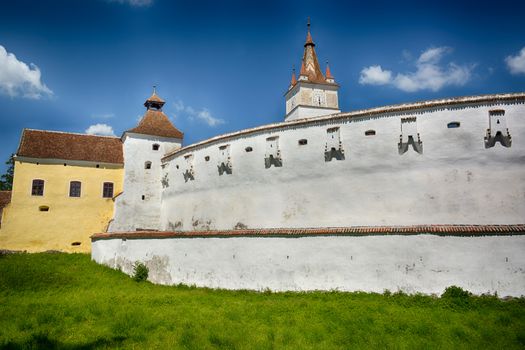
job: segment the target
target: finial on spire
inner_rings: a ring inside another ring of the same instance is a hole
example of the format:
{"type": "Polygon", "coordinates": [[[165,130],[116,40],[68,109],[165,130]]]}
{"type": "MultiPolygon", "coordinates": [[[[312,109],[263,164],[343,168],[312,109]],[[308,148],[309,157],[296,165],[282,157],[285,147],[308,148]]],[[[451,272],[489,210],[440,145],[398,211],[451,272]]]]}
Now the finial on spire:
{"type": "Polygon", "coordinates": [[[153,85],[153,95],[156,95],[156,85],[153,85]]]}
{"type": "Polygon", "coordinates": [[[313,40],[310,31],[310,25],[311,27],[310,21],[310,17],[308,17],[307,20],[307,36],[305,44],[305,46],[310,45],[315,46],[315,43],[314,45],[313,40]]]}

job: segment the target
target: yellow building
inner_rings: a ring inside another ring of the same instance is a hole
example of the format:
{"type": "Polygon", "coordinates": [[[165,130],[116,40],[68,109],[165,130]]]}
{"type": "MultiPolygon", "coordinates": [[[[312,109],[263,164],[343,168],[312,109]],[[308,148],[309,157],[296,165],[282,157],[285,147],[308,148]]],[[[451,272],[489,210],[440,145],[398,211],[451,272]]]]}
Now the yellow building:
{"type": "Polygon", "coordinates": [[[36,251],[55,250],[71,252],[90,252],[90,236],[96,232],[104,232],[113,216],[114,204],[114,197],[122,192],[123,172],[123,153],[121,140],[116,137],[99,136],[25,129],[15,158],[14,177],[10,203],[6,204],[1,214],[0,239],[0,249],[36,251]]]}

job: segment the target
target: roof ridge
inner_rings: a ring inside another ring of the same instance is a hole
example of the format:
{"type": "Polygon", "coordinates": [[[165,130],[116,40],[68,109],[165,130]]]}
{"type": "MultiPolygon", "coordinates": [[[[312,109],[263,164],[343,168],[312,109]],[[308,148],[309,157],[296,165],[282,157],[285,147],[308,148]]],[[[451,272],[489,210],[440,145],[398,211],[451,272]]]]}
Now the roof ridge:
{"type": "Polygon", "coordinates": [[[99,137],[108,138],[114,138],[118,139],[120,138],[116,136],[102,135],[89,134],[85,133],[71,132],[64,131],[50,130],[34,129],[30,128],[24,128],[23,130],[42,132],[51,133],[67,134],[85,136],[99,137]]]}

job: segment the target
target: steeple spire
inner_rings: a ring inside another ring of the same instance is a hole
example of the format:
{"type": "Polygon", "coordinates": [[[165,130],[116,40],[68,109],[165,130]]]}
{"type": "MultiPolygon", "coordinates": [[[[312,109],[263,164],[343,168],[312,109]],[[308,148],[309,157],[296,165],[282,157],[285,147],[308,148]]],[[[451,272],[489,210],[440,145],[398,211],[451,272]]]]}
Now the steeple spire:
{"type": "Polygon", "coordinates": [[[310,31],[310,17],[308,17],[307,22],[307,35],[305,44],[305,48],[308,44],[309,45],[315,46],[315,45],[312,38],[310,31]]]}
{"type": "Polygon", "coordinates": [[[330,83],[335,83],[335,79],[331,73],[330,68],[328,61],[326,63],[326,74],[325,72],[326,81],[330,83]]]}
{"type": "Polygon", "coordinates": [[[306,75],[309,78],[307,80],[311,82],[323,83],[327,82],[320,68],[315,50],[315,45],[312,38],[310,30],[310,18],[308,18],[307,27],[307,34],[306,41],[304,45],[304,51],[301,70],[300,76],[306,75]]]}
{"type": "Polygon", "coordinates": [[[293,87],[297,82],[295,71],[295,66],[292,70],[292,76],[291,80],[290,87],[293,87]]]}

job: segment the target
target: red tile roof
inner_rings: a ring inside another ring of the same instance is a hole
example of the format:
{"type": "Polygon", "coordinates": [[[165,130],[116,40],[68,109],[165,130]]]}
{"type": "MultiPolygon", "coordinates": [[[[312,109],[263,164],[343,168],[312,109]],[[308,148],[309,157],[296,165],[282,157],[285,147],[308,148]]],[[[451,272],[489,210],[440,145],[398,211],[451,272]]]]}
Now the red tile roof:
{"type": "Polygon", "coordinates": [[[2,210],[6,205],[10,203],[11,199],[11,191],[0,191],[0,210],[2,210]]]}
{"type": "Polygon", "coordinates": [[[406,226],[366,226],[344,227],[328,228],[256,229],[224,230],[198,231],[139,231],[131,232],[99,233],[91,236],[92,241],[103,239],[118,239],[122,238],[137,239],[172,238],[195,237],[219,237],[270,236],[288,237],[307,236],[328,236],[343,235],[357,236],[380,235],[402,235],[431,234],[443,236],[473,236],[496,235],[521,235],[525,234],[525,224],[517,224],[515,225],[428,225],[406,226]]]}
{"type": "Polygon", "coordinates": [[[16,155],[19,156],[44,159],[54,159],[73,160],[88,161],[106,163],[123,164],[123,150],[120,138],[114,137],[92,135],[40,130],[24,129],[18,150],[16,155]]]}
{"type": "Polygon", "coordinates": [[[174,126],[166,115],[160,110],[148,109],[136,127],[127,131],[127,132],[141,134],[165,137],[170,138],[174,138],[183,139],[183,133],[174,126]]]}
{"type": "Polygon", "coordinates": [[[308,29],[306,41],[304,45],[304,51],[301,68],[300,75],[307,76],[307,81],[314,83],[333,84],[326,81],[326,79],[321,70],[315,50],[315,43],[314,43],[309,29],[310,25],[308,23],[308,29]]]}

